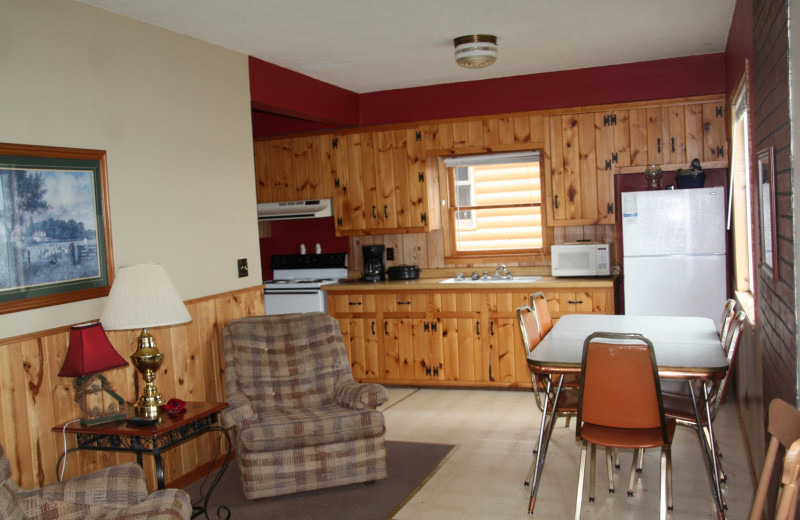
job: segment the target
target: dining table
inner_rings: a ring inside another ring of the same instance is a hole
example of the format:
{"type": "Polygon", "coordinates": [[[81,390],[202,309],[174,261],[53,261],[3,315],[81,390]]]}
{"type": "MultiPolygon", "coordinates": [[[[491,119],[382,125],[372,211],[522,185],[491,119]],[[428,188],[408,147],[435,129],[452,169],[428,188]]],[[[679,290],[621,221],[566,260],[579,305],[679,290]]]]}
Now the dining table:
{"type": "Polygon", "coordinates": [[[528,509],[528,514],[533,515],[540,481],[542,477],[548,446],[555,422],[561,390],[562,375],[580,374],[585,339],[593,332],[640,333],[653,343],[659,378],[686,380],[698,425],[708,425],[709,441],[704,440],[702,430],[698,430],[706,470],[718,517],[724,520],[726,505],[721,491],[720,474],[715,447],[709,396],[717,382],[723,379],[728,369],[728,362],[714,321],[706,317],[682,316],[649,316],[582,314],[571,314],[561,317],[528,356],[527,360],[530,370],[544,377],[547,385],[540,428],[528,509]],[[698,382],[703,395],[697,395],[693,381],[698,382]]]}

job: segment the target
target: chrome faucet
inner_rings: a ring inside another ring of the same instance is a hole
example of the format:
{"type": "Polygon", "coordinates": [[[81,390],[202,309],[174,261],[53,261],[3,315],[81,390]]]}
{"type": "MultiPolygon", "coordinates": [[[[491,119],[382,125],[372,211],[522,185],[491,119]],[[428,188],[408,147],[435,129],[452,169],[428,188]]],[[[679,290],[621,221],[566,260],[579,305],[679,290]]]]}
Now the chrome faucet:
{"type": "Polygon", "coordinates": [[[503,279],[512,279],[512,275],[505,264],[501,264],[500,266],[496,268],[496,272],[495,277],[503,279]]]}

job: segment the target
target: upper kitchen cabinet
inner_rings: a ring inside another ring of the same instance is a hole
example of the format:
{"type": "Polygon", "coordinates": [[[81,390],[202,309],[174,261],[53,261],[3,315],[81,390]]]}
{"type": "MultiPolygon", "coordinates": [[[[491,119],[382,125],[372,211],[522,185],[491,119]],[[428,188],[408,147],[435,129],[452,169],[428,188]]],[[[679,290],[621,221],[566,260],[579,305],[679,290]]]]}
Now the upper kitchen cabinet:
{"type": "Polygon", "coordinates": [[[324,143],[326,139],[321,136],[298,136],[300,137],[254,141],[257,198],[257,202],[276,202],[331,198],[333,194],[333,179],[331,171],[331,156],[324,143]]]}
{"type": "MultiPolygon", "coordinates": [[[[545,178],[550,190],[550,203],[548,207],[549,221],[554,225],[589,225],[613,221],[613,192],[612,171],[605,169],[605,159],[598,159],[596,143],[595,116],[592,112],[549,116],[549,168],[545,167],[545,178]],[[603,168],[598,168],[598,160],[603,161],[603,168]]],[[[612,138],[610,148],[614,146],[612,138]]]]}
{"type": "Polygon", "coordinates": [[[435,132],[429,128],[409,128],[350,134],[334,137],[338,163],[334,178],[334,213],[337,235],[342,236],[354,235],[426,232],[439,227],[438,196],[438,186],[434,177],[428,174],[424,142],[425,134],[433,134],[429,139],[435,138],[435,132]]]}
{"type": "Polygon", "coordinates": [[[724,99],[707,96],[651,104],[633,103],[609,107],[604,110],[566,112],[550,115],[547,120],[549,158],[545,168],[545,179],[549,192],[548,217],[551,224],[556,226],[573,225],[612,224],[614,220],[614,173],[642,173],[647,165],[654,164],[668,170],[687,167],[694,158],[699,158],[706,167],[727,167],[728,154],[724,122],[724,99]]]}

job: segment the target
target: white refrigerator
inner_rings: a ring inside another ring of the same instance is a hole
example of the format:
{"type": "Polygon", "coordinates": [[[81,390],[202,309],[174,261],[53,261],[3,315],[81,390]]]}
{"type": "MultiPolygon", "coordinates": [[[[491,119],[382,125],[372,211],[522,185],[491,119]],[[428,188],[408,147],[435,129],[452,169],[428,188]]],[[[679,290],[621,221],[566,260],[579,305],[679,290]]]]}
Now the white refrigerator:
{"type": "Polygon", "coordinates": [[[625,314],[639,315],[705,316],[718,321],[727,296],[726,271],[725,192],[722,187],[692,189],[632,192],[621,193],[624,298],[625,314]]]}

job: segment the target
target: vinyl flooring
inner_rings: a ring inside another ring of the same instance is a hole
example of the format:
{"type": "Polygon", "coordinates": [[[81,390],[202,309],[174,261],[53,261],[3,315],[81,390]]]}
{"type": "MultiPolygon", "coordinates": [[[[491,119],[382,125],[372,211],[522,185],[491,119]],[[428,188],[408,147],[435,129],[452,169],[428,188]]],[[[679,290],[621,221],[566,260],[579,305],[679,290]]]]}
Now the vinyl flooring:
{"type": "MultiPolygon", "coordinates": [[[[457,446],[418,492],[394,516],[395,520],[444,520],[565,519],[574,518],[580,446],[575,438],[574,418],[568,428],[560,418],[554,431],[533,517],[528,515],[529,488],[524,486],[541,417],[531,391],[497,391],[493,390],[389,388],[390,400],[382,407],[387,423],[387,440],[457,444],[457,446]]],[[[637,479],[633,497],[625,496],[632,453],[620,453],[621,468],[615,472],[616,494],[608,494],[603,450],[598,448],[597,481],[597,499],[593,504],[587,501],[588,474],[582,507],[583,520],[658,518],[659,490],[659,450],[648,450],[645,455],[644,470],[637,479]]],[[[716,515],[696,433],[691,428],[678,427],[673,444],[674,511],[668,515],[669,519],[715,519],[716,515]]],[[[728,504],[726,519],[747,519],[754,490],[734,402],[728,401],[719,411],[715,423],[728,480],[722,489],[728,504]]]]}

